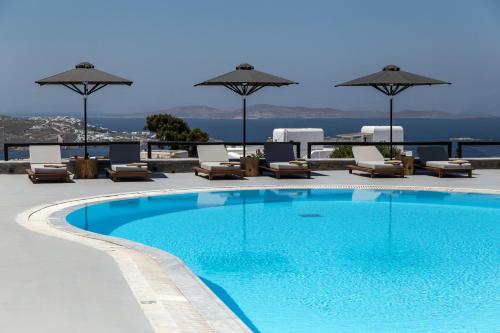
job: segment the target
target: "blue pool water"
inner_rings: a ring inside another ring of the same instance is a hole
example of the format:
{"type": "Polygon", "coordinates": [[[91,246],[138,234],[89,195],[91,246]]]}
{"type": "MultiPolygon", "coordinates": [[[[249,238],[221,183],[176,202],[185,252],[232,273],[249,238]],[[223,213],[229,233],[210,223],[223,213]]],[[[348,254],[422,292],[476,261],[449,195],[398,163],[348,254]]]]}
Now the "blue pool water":
{"type": "Polygon", "coordinates": [[[75,211],[66,217],[68,222],[78,227],[102,234],[125,238],[162,249],[179,257],[254,331],[263,333],[304,332],[498,332],[500,323],[500,196],[415,191],[341,190],[294,190],[286,189],[213,192],[157,196],[95,204],[75,211]]]}

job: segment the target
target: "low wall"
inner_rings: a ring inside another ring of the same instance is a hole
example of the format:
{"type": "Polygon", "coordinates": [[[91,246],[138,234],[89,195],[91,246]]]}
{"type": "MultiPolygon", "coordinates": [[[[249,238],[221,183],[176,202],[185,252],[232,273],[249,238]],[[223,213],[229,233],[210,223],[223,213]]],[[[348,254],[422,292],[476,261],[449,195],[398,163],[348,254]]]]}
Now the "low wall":
{"type": "MultiPolygon", "coordinates": [[[[147,162],[149,170],[156,172],[174,173],[191,172],[192,168],[199,165],[197,158],[176,158],[172,159],[152,159],[142,161],[147,162]]],[[[346,165],[354,163],[354,159],[310,159],[309,162],[311,169],[316,170],[346,170],[346,165]]],[[[30,165],[28,161],[24,160],[12,160],[10,161],[0,161],[0,174],[25,174],[30,165]]],[[[500,169],[500,158],[468,158],[475,169],[500,169]]],[[[104,161],[99,164],[99,168],[102,172],[105,167],[109,167],[109,162],[104,161]]]]}

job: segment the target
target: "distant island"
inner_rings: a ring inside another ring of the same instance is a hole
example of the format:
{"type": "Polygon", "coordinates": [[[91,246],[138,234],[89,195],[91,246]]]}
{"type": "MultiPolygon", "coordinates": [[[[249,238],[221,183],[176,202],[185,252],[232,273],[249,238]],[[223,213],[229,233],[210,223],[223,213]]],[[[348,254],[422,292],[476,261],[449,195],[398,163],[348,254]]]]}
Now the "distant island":
{"type": "MultiPolygon", "coordinates": [[[[380,111],[346,111],[328,107],[321,108],[317,108],[298,106],[281,106],[266,104],[251,105],[247,109],[247,119],[324,119],[328,118],[375,119],[388,119],[388,110],[380,111]]],[[[201,105],[194,105],[169,108],[152,112],[145,112],[126,114],[103,114],[99,117],[144,118],[149,114],[166,113],[182,118],[191,119],[242,119],[242,109],[227,110],[201,105]]],[[[494,117],[490,115],[480,114],[465,115],[442,111],[436,111],[402,110],[394,113],[394,116],[400,118],[419,118],[452,119],[479,118],[494,117]]]]}

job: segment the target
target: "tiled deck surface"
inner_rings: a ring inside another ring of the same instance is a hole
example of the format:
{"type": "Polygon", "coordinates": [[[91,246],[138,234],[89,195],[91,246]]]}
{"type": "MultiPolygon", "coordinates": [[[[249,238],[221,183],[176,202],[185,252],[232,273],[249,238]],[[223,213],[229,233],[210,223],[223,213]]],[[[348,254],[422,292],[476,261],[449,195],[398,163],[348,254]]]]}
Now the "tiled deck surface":
{"type": "Polygon", "coordinates": [[[75,198],[117,193],[163,189],[233,186],[276,185],[341,185],[424,186],[500,190],[500,170],[478,170],[472,179],[464,178],[438,178],[426,175],[411,176],[405,179],[393,178],[369,178],[349,174],[345,171],[325,171],[315,175],[310,179],[284,179],[278,180],[268,177],[249,178],[245,180],[232,179],[211,181],[189,174],[177,174],[157,175],[152,182],[128,182],[114,183],[107,179],[87,180],[78,180],[70,184],[32,184],[25,175],[0,175],[0,332],[151,332],[152,329],[113,259],[104,253],[80,244],[35,233],[17,224],[15,220],[18,214],[34,206],[75,198]]]}

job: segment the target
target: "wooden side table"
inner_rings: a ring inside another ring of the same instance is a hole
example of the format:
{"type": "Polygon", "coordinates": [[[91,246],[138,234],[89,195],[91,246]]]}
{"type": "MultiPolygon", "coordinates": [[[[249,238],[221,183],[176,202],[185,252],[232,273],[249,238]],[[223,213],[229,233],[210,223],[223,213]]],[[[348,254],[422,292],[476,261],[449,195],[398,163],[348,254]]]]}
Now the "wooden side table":
{"type": "Polygon", "coordinates": [[[253,177],[260,176],[260,172],[259,167],[260,158],[258,157],[241,157],[240,160],[241,170],[242,168],[245,172],[245,177],[253,177]]]}
{"type": "Polygon", "coordinates": [[[402,161],[404,170],[404,175],[413,175],[414,173],[415,168],[414,167],[414,157],[412,156],[400,156],[400,160],[402,161]]]}
{"type": "Polygon", "coordinates": [[[75,159],[75,177],[78,179],[93,179],[97,178],[98,174],[98,160],[96,159],[85,159],[81,158],[83,159],[75,159]]]}

